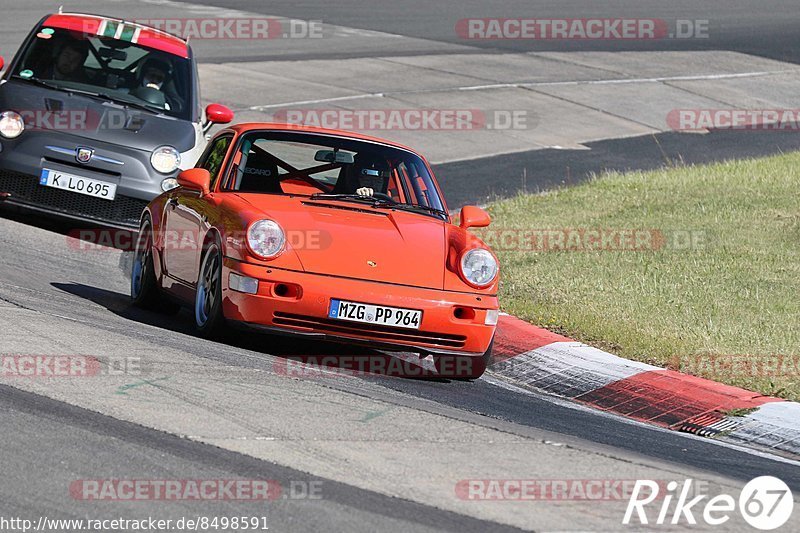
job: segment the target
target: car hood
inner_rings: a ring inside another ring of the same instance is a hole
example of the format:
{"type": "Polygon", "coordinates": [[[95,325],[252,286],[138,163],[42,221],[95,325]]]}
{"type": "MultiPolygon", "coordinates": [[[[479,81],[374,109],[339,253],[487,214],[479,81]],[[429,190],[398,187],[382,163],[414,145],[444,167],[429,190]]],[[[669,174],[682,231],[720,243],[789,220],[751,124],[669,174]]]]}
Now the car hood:
{"type": "MultiPolygon", "coordinates": [[[[413,213],[374,208],[350,202],[319,201],[298,197],[273,197],[268,209],[260,209],[265,218],[270,218],[282,225],[287,237],[287,248],[295,253],[306,272],[436,289],[442,289],[446,256],[445,222],[431,217],[413,213]]],[[[257,204],[265,195],[240,194],[251,205],[257,204]]]]}
{"type": "Polygon", "coordinates": [[[20,113],[26,121],[26,129],[58,132],[92,141],[116,144],[148,151],[165,144],[173,146],[181,152],[186,152],[194,146],[196,134],[193,124],[188,121],[132,109],[83,95],[51,89],[12,79],[0,84],[0,112],[10,110],[20,113]]]}

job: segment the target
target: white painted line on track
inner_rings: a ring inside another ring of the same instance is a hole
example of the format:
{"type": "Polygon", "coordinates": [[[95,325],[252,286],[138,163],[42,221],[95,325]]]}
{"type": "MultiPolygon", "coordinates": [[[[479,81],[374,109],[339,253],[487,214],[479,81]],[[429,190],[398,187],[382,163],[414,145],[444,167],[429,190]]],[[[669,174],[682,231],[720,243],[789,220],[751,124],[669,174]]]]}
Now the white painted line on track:
{"type": "MultiPolygon", "coordinates": [[[[305,105],[371,98],[380,98],[394,96],[435,92],[462,91],[473,91],[512,88],[523,88],[553,86],[601,85],[614,84],[649,83],[661,83],[679,81],[700,81],[760,77],[793,72],[793,70],[780,70],[778,71],[763,71],[729,74],[678,76],[647,78],[629,78],[594,80],[572,80],[553,82],[517,82],[482,85],[476,85],[414,90],[410,91],[384,92],[366,93],[355,95],[336,97],[251,106],[247,109],[259,111],[284,107],[305,105]]],[[[551,148],[562,148],[557,145],[551,148]]]]}
{"type": "Polygon", "coordinates": [[[273,104],[252,106],[248,108],[249,110],[262,111],[290,106],[310,105],[324,103],[347,100],[354,100],[370,98],[381,98],[386,96],[386,93],[366,93],[359,95],[335,97],[310,100],[298,101],[277,104],[273,104]]]}
{"type": "Polygon", "coordinates": [[[590,80],[571,80],[551,82],[537,82],[505,83],[460,87],[456,89],[463,91],[508,88],[519,88],[553,86],[603,85],[645,83],[662,83],[680,81],[702,81],[761,77],[796,72],[796,68],[773,71],[760,71],[741,73],[700,75],[655,77],[647,78],[625,78],[590,80]]]}

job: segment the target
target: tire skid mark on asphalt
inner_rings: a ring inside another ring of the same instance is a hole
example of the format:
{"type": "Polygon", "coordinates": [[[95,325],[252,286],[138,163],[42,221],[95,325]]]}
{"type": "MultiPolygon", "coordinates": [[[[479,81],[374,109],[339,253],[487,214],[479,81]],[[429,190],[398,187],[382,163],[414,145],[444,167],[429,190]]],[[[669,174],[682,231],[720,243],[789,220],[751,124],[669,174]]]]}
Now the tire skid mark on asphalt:
{"type": "MultiPolygon", "coordinates": [[[[17,323],[13,332],[9,330],[7,333],[17,339],[24,337],[26,333],[30,338],[44,339],[50,342],[56,349],[51,348],[47,351],[61,355],[69,354],[72,355],[87,355],[85,354],[78,354],[72,349],[70,344],[66,342],[60,337],[56,331],[47,330],[43,331],[30,327],[25,323],[17,323]]],[[[0,316],[8,312],[15,314],[24,313],[29,313],[33,315],[37,315],[41,314],[39,311],[22,306],[12,307],[0,308],[0,316]]],[[[38,354],[22,353],[29,351],[28,350],[15,350],[19,355],[46,355],[44,354],[38,354]]],[[[61,318],[55,315],[50,315],[59,318],[61,318]]]]}
{"type": "MultiPolygon", "coordinates": [[[[54,298],[74,302],[74,297],[66,296],[55,292],[32,288],[9,283],[4,281],[0,281],[0,288],[7,288],[16,291],[22,291],[30,293],[40,297],[40,298],[49,300],[54,298]]],[[[93,302],[88,302],[89,305],[100,307],[100,305],[93,302]]]]}
{"type": "MultiPolygon", "coordinates": [[[[386,408],[380,409],[354,407],[349,403],[330,399],[320,400],[298,392],[290,391],[281,388],[275,390],[272,399],[278,399],[279,395],[284,398],[288,395],[292,395],[296,397],[296,401],[302,403],[308,403],[311,409],[323,403],[326,405],[338,405],[344,410],[354,411],[355,415],[354,420],[361,422],[366,422],[383,415],[393,410],[395,406],[379,400],[377,401],[388,406],[386,408]]],[[[223,384],[228,388],[236,388],[242,391],[256,393],[263,397],[270,397],[270,389],[265,390],[264,384],[244,383],[240,380],[228,379],[223,379],[216,377],[209,378],[214,382],[223,384]]],[[[203,388],[196,386],[192,391],[196,393],[203,388]]],[[[224,413],[228,411],[222,409],[218,409],[218,413],[224,413]]],[[[256,373],[264,370],[255,369],[256,373]]]]}
{"type": "Polygon", "coordinates": [[[34,310],[23,305],[10,299],[5,298],[1,296],[0,297],[0,301],[1,301],[7,304],[11,307],[30,311],[34,311],[34,310]]]}
{"type": "Polygon", "coordinates": [[[168,376],[163,376],[165,377],[160,377],[140,380],[135,382],[123,385],[118,387],[114,394],[127,396],[129,390],[135,389],[146,386],[151,386],[158,387],[157,382],[169,380],[171,378],[168,376]]]}

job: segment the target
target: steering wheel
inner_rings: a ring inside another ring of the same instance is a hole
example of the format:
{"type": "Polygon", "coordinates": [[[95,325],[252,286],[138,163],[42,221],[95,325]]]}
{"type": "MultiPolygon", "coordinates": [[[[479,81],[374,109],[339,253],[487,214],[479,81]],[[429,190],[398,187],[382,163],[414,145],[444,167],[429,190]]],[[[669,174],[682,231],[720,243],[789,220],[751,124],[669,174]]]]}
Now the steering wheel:
{"type": "Polygon", "coordinates": [[[165,92],[165,98],[170,107],[170,111],[173,113],[179,113],[183,111],[183,101],[179,98],[165,92]]]}
{"type": "Polygon", "coordinates": [[[372,198],[373,197],[379,199],[388,201],[393,203],[397,203],[396,202],[390,195],[384,193],[378,192],[373,192],[372,198]]]}

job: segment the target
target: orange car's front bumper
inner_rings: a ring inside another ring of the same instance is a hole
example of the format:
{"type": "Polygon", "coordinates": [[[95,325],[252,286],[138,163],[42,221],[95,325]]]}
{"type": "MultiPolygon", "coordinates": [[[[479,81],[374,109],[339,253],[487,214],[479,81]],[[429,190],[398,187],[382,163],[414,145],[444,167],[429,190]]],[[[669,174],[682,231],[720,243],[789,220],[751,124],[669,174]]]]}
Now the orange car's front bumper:
{"type": "Polygon", "coordinates": [[[453,292],[283,270],[225,259],[223,266],[223,313],[226,318],[262,329],[302,335],[314,335],[333,340],[362,343],[388,349],[418,351],[437,354],[459,354],[479,356],[487,351],[497,326],[486,324],[488,311],[498,310],[498,302],[495,296],[453,292]],[[368,324],[328,318],[331,298],[371,304],[421,310],[422,317],[419,329],[409,329],[368,324]],[[249,294],[229,289],[230,272],[258,280],[258,293],[249,294]]]}

